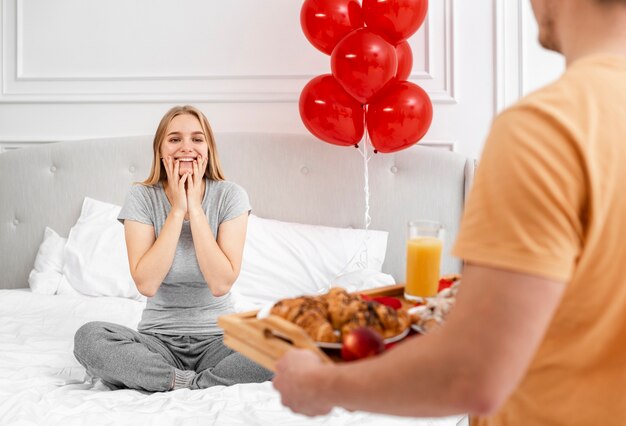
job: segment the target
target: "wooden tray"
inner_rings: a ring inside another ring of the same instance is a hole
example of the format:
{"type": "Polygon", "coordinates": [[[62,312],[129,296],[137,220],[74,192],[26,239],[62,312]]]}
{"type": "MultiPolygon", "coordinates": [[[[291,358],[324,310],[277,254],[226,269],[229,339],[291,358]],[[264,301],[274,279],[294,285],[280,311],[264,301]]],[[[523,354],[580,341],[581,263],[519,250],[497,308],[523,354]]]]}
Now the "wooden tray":
{"type": "MultiPolygon", "coordinates": [[[[338,353],[327,353],[320,349],[303,329],[280,317],[272,315],[262,319],[257,318],[258,310],[234,314],[225,315],[218,318],[218,325],[224,329],[224,344],[239,352],[268,369],[275,371],[275,364],[286,351],[295,347],[311,350],[319,356],[323,362],[337,362],[341,360],[338,353]]],[[[398,297],[406,307],[413,306],[413,304],[403,299],[404,285],[400,284],[359,292],[357,293],[373,297],[382,296],[398,297]]]]}

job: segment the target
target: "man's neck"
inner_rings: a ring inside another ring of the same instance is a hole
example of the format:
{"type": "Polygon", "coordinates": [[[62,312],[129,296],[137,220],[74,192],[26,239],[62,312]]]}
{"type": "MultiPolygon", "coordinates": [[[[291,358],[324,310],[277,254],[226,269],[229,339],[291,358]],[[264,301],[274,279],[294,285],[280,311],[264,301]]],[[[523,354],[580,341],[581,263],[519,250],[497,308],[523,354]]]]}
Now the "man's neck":
{"type": "Polygon", "coordinates": [[[598,6],[591,2],[581,8],[580,4],[585,2],[572,2],[572,7],[578,10],[566,10],[567,16],[561,28],[561,49],[568,65],[583,57],[598,54],[609,54],[626,56],[626,9],[623,5],[605,6],[598,6]]]}

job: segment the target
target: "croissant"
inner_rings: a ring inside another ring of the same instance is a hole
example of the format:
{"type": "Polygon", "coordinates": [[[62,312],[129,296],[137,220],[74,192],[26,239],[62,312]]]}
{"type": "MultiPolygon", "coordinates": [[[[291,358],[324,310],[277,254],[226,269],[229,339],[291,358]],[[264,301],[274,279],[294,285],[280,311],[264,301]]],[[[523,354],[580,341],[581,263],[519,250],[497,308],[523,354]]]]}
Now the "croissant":
{"type": "Polygon", "coordinates": [[[374,329],[384,338],[389,338],[397,335],[403,332],[410,324],[410,319],[407,313],[401,310],[396,310],[392,308],[374,301],[363,301],[360,309],[352,315],[351,319],[342,325],[341,330],[342,334],[348,333],[358,327],[366,327],[374,329]]]}
{"type": "Polygon", "coordinates": [[[270,313],[284,318],[291,322],[295,322],[296,318],[306,311],[311,310],[317,311],[324,318],[328,316],[327,306],[323,301],[314,297],[306,296],[289,299],[285,299],[278,302],[271,309],[270,313]]]}
{"type": "Polygon", "coordinates": [[[294,323],[304,329],[307,333],[314,341],[323,342],[333,342],[331,343],[339,342],[339,336],[334,331],[330,323],[317,311],[312,310],[305,312],[297,318],[294,323]]]}
{"type": "Polygon", "coordinates": [[[407,312],[403,310],[397,310],[385,305],[374,302],[375,306],[374,308],[383,329],[383,338],[391,337],[399,334],[410,326],[411,321],[407,312]]]}
{"type": "Polygon", "coordinates": [[[357,313],[362,307],[363,301],[360,296],[347,293],[343,288],[332,288],[328,294],[324,296],[328,306],[328,313],[330,321],[334,328],[339,329],[357,313]]]}
{"type": "Polygon", "coordinates": [[[291,299],[285,299],[278,302],[271,308],[270,313],[281,317],[303,328],[316,342],[340,342],[340,335],[334,330],[338,330],[344,335],[358,327],[366,327],[374,329],[384,338],[396,336],[406,330],[412,320],[404,310],[397,310],[374,301],[365,301],[359,295],[347,293],[344,288],[332,288],[328,293],[322,296],[304,296],[291,299]]]}
{"type": "Polygon", "coordinates": [[[316,341],[327,342],[339,342],[339,337],[334,331],[330,323],[327,319],[328,313],[325,303],[322,300],[312,297],[305,296],[292,299],[287,299],[277,302],[270,311],[271,314],[279,316],[303,328],[306,333],[316,341]]]}

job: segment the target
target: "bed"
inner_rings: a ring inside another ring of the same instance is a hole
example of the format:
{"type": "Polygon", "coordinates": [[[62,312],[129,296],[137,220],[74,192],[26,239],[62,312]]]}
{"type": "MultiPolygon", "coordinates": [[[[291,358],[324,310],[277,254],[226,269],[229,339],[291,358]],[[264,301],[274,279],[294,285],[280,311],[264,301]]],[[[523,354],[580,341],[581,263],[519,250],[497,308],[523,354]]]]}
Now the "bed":
{"type": "MultiPolygon", "coordinates": [[[[150,394],[129,390],[110,391],[99,380],[88,377],[72,355],[74,331],[87,321],[102,320],[136,327],[145,301],[130,287],[118,254],[120,228],[97,228],[85,218],[97,205],[100,216],[109,222],[123,201],[130,183],[146,178],[151,160],[151,136],[127,137],[54,143],[0,154],[0,389],[0,424],[98,424],[353,425],[465,425],[466,417],[461,414],[441,419],[412,419],[335,409],[329,415],[311,418],[293,414],[282,405],[270,382],[150,394]],[[69,248],[72,239],[84,243],[110,238],[92,250],[76,245],[73,253],[69,248]],[[103,254],[97,259],[85,259],[100,250],[103,254]],[[79,234],[81,223],[90,232],[79,234]],[[81,261],[70,263],[70,253],[81,261]]],[[[248,191],[255,217],[243,257],[247,270],[235,285],[240,291],[238,309],[254,308],[283,294],[302,292],[287,271],[308,270],[312,291],[322,292],[327,284],[337,282],[356,289],[403,281],[405,223],[412,219],[437,219],[445,225],[448,250],[456,235],[466,195],[474,173],[474,161],[443,149],[420,146],[394,154],[374,155],[369,162],[370,231],[364,233],[364,162],[356,149],[328,145],[308,135],[250,133],[225,133],[216,135],[222,165],[228,179],[237,182],[248,191]],[[328,270],[313,270],[301,262],[317,253],[335,260],[328,270]],[[277,286],[270,293],[254,286],[265,279],[277,286]],[[298,247],[281,246],[287,240],[298,247]]],[[[443,263],[443,272],[460,272],[461,263],[446,254],[443,263]]]]}

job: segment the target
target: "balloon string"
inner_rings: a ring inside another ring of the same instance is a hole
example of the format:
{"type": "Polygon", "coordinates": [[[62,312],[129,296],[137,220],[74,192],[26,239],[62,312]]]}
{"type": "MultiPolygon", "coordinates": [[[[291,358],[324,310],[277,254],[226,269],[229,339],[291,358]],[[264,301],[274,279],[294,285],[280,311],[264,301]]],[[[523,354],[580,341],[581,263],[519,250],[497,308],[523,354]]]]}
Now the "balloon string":
{"type": "Polygon", "coordinates": [[[368,264],[368,245],[369,235],[368,231],[371,223],[371,217],[369,213],[370,207],[369,200],[370,196],[369,185],[369,167],[368,167],[371,156],[368,145],[370,144],[369,135],[367,128],[367,115],[368,105],[366,104],[363,108],[364,140],[362,152],[359,150],[363,158],[364,170],[364,184],[365,206],[364,220],[365,230],[364,240],[362,244],[364,249],[361,251],[360,260],[357,264],[360,268],[364,269],[368,264]]]}
{"type": "Polygon", "coordinates": [[[369,173],[368,164],[371,157],[368,150],[369,138],[369,134],[367,130],[367,121],[366,115],[368,106],[366,104],[364,107],[364,137],[365,135],[362,154],[364,161],[364,182],[365,204],[365,227],[366,231],[367,231],[371,222],[371,217],[369,214],[370,205],[369,207],[369,173]]]}
{"type": "Polygon", "coordinates": [[[365,206],[364,220],[365,224],[365,232],[362,240],[355,253],[338,274],[328,283],[327,287],[319,290],[319,293],[326,293],[332,286],[334,281],[338,278],[342,276],[358,256],[358,261],[353,264],[360,270],[367,268],[369,263],[368,256],[369,227],[371,222],[371,218],[369,212],[370,207],[369,202],[370,191],[369,190],[369,171],[368,164],[372,156],[371,155],[368,146],[370,142],[366,122],[367,105],[363,105],[364,115],[363,119],[364,129],[364,136],[362,148],[357,146],[359,152],[363,158],[364,172],[364,184],[365,206]]]}

